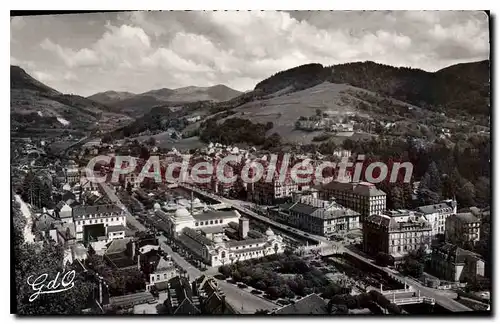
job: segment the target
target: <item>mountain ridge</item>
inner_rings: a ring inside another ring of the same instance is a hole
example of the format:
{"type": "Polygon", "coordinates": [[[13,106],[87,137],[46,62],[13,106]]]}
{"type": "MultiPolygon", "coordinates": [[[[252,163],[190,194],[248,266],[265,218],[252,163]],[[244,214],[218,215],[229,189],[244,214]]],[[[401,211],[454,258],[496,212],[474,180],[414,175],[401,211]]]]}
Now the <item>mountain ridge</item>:
{"type": "Polygon", "coordinates": [[[241,94],[242,93],[221,84],[208,87],[188,86],[174,89],[166,88],[155,89],[137,94],[131,94],[126,96],[120,97],[115,96],[116,91],[109,91],[97,93],[88,97],[99,102],[108,104],[115,112],[121,112],[134,117],[139,117],[150,110],[153,107],[161,105],[177,105],[191,102],[202,101],[208,101],[221,102],[229,100],[241,94]]]}

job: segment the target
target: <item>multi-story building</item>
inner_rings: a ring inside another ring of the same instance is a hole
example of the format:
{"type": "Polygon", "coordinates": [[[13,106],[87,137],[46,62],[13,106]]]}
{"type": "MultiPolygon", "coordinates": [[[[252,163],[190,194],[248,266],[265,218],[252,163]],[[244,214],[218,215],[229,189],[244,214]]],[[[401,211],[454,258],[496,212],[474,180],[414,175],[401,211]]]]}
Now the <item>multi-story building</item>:
{"type": "Polygon", "coordinates": [[[168,281],[178,275],[178,272],[172,261],[168,261],[161,257],[155,268],[149,275],[149,283],[146,284],[146,290],[150,291],[153,286],[159,291],[164,290],[168,288],[168,281]]]}
{"type": "Polygon", "coordinates": [[[105,204],[107,205],[79,206],[75,206],[72,210],[73,220],[76,227],[76,237],[77,241],[80,241],[92,239],[103,236],[110,236],[115,230],[119,230],[116,232],[124,233],[126,224],[126,217],[124,211],[117,206],[112,204],[105,204]]]}
{"type": "Polygon", "coordinates": [[[269,209],[269,217],[279,222],[284,223],[316,235],[329,236],[339,231],[348,230],[359,229],[359,213],[338,204],[333,200],[326,200],[318,199],[316,190],[308,194],[300,194],[294,195],[293,202],[279,205],[275,208],[269,209]]]}
{"type": "Polygon", "coordinates": [[[231,222],[237,222],[240,217],[239,212],[235,210],[225,211],[207,211],[205,212],[192,214],[185,208],[180,207],[173,213],[161,209],[157,209],[154,213],[166,222],[167,235],[174,238],[180,234],[184,228],[191,228],[197,230],[204,230],[208,228],[215,228],[219,229],[231,222]]]}
{"type": "Polygon", "coordinates": [[[71,186],[79,182],[80,180],[80,171],[77,164],[73,161],[71,160],[67,167],[66,166],[65,171],[66,183],[70,184],[71,186]]]}
{"type": "Polygon", "coordinates": [[[441,244],[443,245],[433,247],[432,252],[430,266],[430,272],[437,276],[439,279],[454,282],[465,282],[470,280],[474,280],[477,275],[484,276],[485,263],[478,254],[461,248],[456,245],[448,243],[441,244]]]}
{"type": "Polygon", "coordinates": [[[383,214],[368,216],[363,224],[363,241],[364,251],[369,254],[375,255],[379,252],[390,254],[397,260],[412,251],[420,249],[429,250],[431,243],[431,238],[432,226],[422,217],[412,214],[408,211],[390,211],[383,214]]]}
{"type": "Polygon", "coordinates": [[[348,182],[332,181],[318,188],[320,191],[320,198],[327,200],[334,198],[338,203],[359,213],[360,213],[361,217],[360,221],[363,223],[364,219],[370,215],[379,214],[386,210],[386,193],[376,188],[374,184],[366,182],[348,182]]]}
{"type": "Polygon", "coordinates": [[[177,237],[177,241],[191,252],[201,261],[211,266],[218,266],[231,263],[235,261],[241,261],[261,257],[272,254],[283,253],[285,247],[281,236],[275,235],[271,229],[268,229],[265,234],[255,231],[249,229],[249,223],[248,219],[240,218],[239,223],[231,222],[226,226],[198,229],[188,227],[184,227],[181,234],[177,237]]]}
{"type": "Polygon", "coordinates": [[[293,192],[299,191],[299,185],[292,180],[291,176],[287,174],[282,182],[277,175],[271,181],[267,182],[263,176],[261,180],[254,183],[251,190],[252,194],[251,200],[259,204],[266,205],[271,205],[279,202],[283,202],[292,197],[293,192]]]}
{"type": "Polygon", "coordinates": [[[458,213],[447,218],[445,224],[445,240],[450,243],[455,244],[461,247],[465,247],[471,245],[473,246],[480,238],[481,223],[479,219],[471,213],[467,212],[468,213],[458,213]]]}
{"type": "Polygon", "coordinates": [[[456,201],[452,200],[448,200],[437,204],[423,206],[417,207],[416,211],[422,214],[431,225],[432,227],[432,236],[434,237],[439,234],[445,234],[445,222],[447,218],[457,212],[457,205],[456,201]]]}

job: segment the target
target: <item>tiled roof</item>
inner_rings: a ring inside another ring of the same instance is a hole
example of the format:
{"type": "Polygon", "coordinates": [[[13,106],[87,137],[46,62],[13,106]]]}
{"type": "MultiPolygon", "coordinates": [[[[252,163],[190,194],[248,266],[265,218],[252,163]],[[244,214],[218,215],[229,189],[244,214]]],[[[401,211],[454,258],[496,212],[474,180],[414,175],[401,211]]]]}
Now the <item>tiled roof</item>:
{"type": "Polygon", "coordinates": [[[307,315],[311,314],[320,315],[327,315],[328,313],[327,304],[322,298],[315,294],[311,294],[303,298],[291,305],[286,306],[275,311],[274,314],[281,315],[307,315]]]}
{"type": "Polygon", "coordinates": [[[479,219],[471,213],[459,213],[455,215],[453,215],[463,221],[470,223],[477,222],[479,222],[479,219]]]}
{"type": "Polygon", "coordinates": [[[205,236],[197,232],[196,230],[187,227],[183,229],[183,234],[194,240],[199,243],[207,245],[211,245],[213,242],[205,236]]]}
{"type": "Polygon", "coordinates": [[[364,182],[357,183],[351,182],[352,183],[333,181],[321,186],[319,189],[326,190],[348,191],[364,196],[384,196],[387,194],[381,190],[377,189],[375,185],[370,183],[364,182]]]}
{"type": "Polygon", "coordinates": [[[119,207],[113,204],[108,204],[106,205],[82,206],[78,206],[73,208],[73,216],[77,218],[85,215],[94,214],[100,214],[121,213],[122,211],[119,207]]]}
{"type": "Polygon", "coordinates": [[[243,240],[235,241],[237,240],[232,240],[226,243],[226,246],[231,247],[235,247],[240,246],[266,242],[267,240],[267,239],[263,237],[261,238],[252,238],[243,240]]]}
{"type": "Polygon", "coordinates": [[[461,248],[456,245],[449,243],[445,243],[440,246],[434,249],[437,251],[446,255],[446,259],[448,262],[457,263],[464,263],[468,256],[480,257],[479,255],[471,251],[467,250],[461,248]]]}
{"type": "Polygon", "coordinates": [[[112,225],[107,227],[107,231],[108,233],[113,232],[127,231],[127,228],[125,226],[121,225],[112,225]]]}
{"type": "Polygon", "coordinates": [[[422,206],[421,206],[417,208],[417,211],[421,212],[425,214],[430,214],[435,213],[441,210],[442,211],[447,211],[451,212],[454,210],[448,204],[444,203],[440,203],[438,204],[422,206]]]}
{"type": "Polygon", "coordinates": [[[106,250],[105,254],[109,254],[118,253],[125,251],[127,249],[127,245],[130,241],[130,239],[128,238],[126,238],[122,239],[113,239],[106,250]]]}
{"type": "Polygon", "coordinates": [[[197,214],[194,214],[193,217],[196,221],[202,221],[218,219],[239,217],[239,213],[237,211],[231,210],[229,211],[209,211],[197,214]]]}

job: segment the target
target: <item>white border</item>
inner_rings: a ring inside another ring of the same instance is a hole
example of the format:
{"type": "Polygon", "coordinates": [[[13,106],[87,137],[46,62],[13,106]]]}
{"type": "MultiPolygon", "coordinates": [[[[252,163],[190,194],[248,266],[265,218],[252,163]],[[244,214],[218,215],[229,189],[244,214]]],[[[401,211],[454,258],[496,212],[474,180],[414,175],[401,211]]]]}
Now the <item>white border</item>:
{"type": "MultiPolygon", "coordinates": [[[[166,9],[183,10],[187,9],[210,10],[216,9],[237,10],[274,10],[278,9],[313,10],[386,10],[390,9],[407,10],[467,10],[490,9],[493,14],[498,12],[498,1],[486,1],[482,0],[468,1],[438,1],[434,0],[404,1],[374,1],[370,0],[356,1],[343,1],[339,2],[312,0],[305,1],[289,0],[255,0],[250,2],[222,0],[202,1],[204,0],[164,1],[110,0],[106,1],[98,0],[88,0],[84,2],[62,1],[30,1],[1,2],[3,8],[7,3],[12,5],[7,9],[26,10],[38,9],[47,10],[78,10],[83,7],[87,10],[147,9],[152,10],[166,9]]],[[[0,113],[5,114],[4,118],[0,118],[2,135],[1,140],[3,153],[8,152],[9,159],[3,158],[1,162],[7,184],[2,187],[1,196],[3,209],[10,215],[10,184],[7,172],[10,168],[10,122],[9,109],[10,105],[9,84],[9,69],[7,63],[10,59],[9,46],[7,42],[10,38],[10,25],[7,10],[2,10],[2,37],[6,46],[2,47],[1,55],[5,58],[2,67],[2,87],[1,85],[3,107],[0,113]]],[[[101,322],[118,320],[122,321],[124,317],[106,318],[61,318],[61,320],[74,320],[88,322],[92,320],[101,322]]],[[[10,313],[10,293],[4,288],[2,298],[3,315],[10,313]]],[[[239,317],[238,321],[280,322],[288,321],[293,318],[278,318],[274,320],[254,317],[244,318],[239,317]]],[[[10,224],[5,221],[2,227],[4,231],[2,238],[3,248],[10,247],[10,234],[5,233],[5,228],[10,228],[10,224]]],[[[383,322],[387,318],[380,318],[352,317],[351,321],[359,322],[367,320],[383,322]]],[[[0,268],[4,279],[10,278],[10,269],[4,261],[3,267],[0,268]]],[[[429,317],[424,319],[429,322],[456,320],[458,318],[433,318],[429,317]]],[[[202,317],[195,320],[200,321],[236,320],[234,317],[226,319],[220,318],[213,319],[202,317]]],[[[180,319],[160,317],[155,317],[156,320],[167,321],[177,321],[180,319]]],[[[345,321],[347,318],[322,318],[331,321],[345,321]]],[[[500,113],[496,112],[495,125],[500,125],[500,113]]],[[[495,201],[500,201],[500,191],[495,191],[495,201]]],[[[499,220],[495,220],[495,233],[498,233],[499,220]]],[[[493,152],[497,153],[499,149],[496,141],[493,141],[495,148],[493,152]]],[[[10,249],[7,249],[9,256],[4,254],[3,260],[10,259],[10,249]]],[[[9,322],[16,319],[12,315],[7,317],[9,322]]],[[[309,322],[318,318],[303,318],[309,322]]],[[[184,321],[194,321],[195,319],[183,318],[184,321]]],[[[495,308],[498,312],[498,303],[495,301],[495,308]]],[[[408,320],[422,320],[419,318],[409,318],[408,320]]],[[[496,44],[498,33],[494,33],[496,44]]],[[[498,180],[498,172],[496,172],[495,180],[498,180]]],[[[135,316],[134,321],[142,318],[135,316]]],[[[400,316],[396,320],[405,320],[400,316]]],[[[40,319],[28,319],[29,322],[40,319]]],[[[498,160],[495,154],[494,161],[498,160]]],[[[496,280],[494,280],[496,293],[496,280]]],[[[499,298],[493,297],[497,302],[499,298]]],[[[53,319],[41,319],[45,321],[53,319]]],[[[495,90],[498,90],[495,83],[495,90]]]]}

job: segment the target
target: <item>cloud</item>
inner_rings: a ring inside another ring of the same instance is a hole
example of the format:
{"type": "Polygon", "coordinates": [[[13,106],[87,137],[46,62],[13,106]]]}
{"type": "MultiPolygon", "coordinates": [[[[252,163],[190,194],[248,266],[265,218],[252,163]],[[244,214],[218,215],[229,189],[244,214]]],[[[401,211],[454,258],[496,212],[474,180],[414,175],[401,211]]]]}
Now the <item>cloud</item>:
{"type": "MultiPolygon", "coordinates": [[[[368,60],[399,66],[409,66],[433,71],[458,62],[485,59],[489,54],[489,35],[487,18],[482,12],[432,11],[393,12],[387,11],[313,12],[233,11],[200,12],[141,12],[105,13],[91,17],[91,25],[83,14],[72,17],[79,34],[72,34],[72,20],[51,17],[54,27],[48,25],[39,36],[38,46],[27,54],[20,46],[14,48],[12,56],[16,58],[31,55],[26,61],[33,61],[45,71],[57,70],[61,80],[50,85],[59,90],[89,95],[93,91],[113,90],[139,92],[147,91],[157,87],[209,86],[215,84],[224,84],[242,91],[252,89],[257,82],[279,71],[303,64],[317,62],[325,65],[368,60]],[[76,80],[63,82],[65,73],[76,76],[76,80]]],[[[20,30],[35,26],[36,19],[25,20],[20,30]]],[[[23,42],[23,37],[17,37],[14,41],[23,42]]],[[[37,20],[48,19],[41,16],[37,20]]]]}

